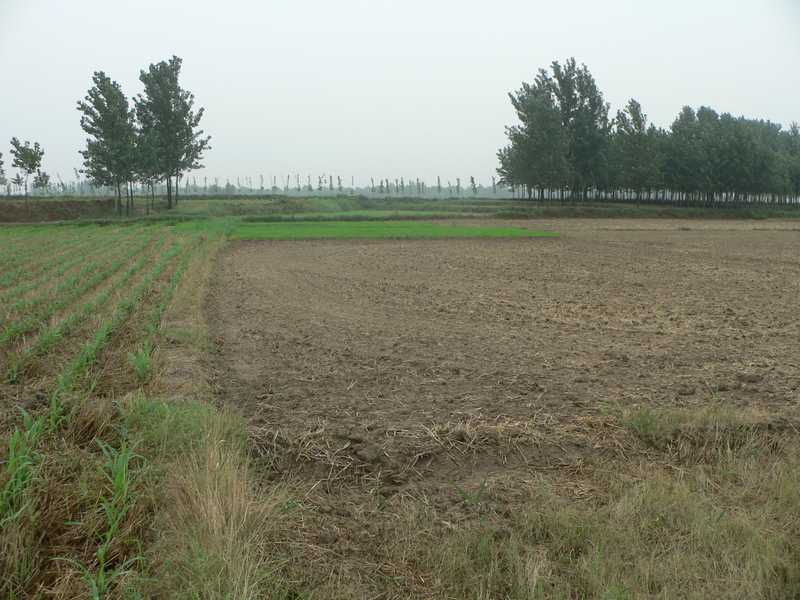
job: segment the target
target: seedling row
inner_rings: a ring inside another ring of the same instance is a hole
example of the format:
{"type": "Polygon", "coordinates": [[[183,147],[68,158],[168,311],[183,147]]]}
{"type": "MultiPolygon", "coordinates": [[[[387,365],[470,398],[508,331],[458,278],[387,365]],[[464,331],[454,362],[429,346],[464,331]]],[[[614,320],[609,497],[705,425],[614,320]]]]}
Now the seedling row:
{"type": "Polygon", "coordinates": [[[5,556],[0,556],[0,596],[27,597],[35,594],[41,577],[51,577],[55,568],[65,579],[79,578],[94,597],[105,597],[124,576],[138,570],[143,559],[140,547],[130,544],[133,529],[144,523],[148,504],[138,505],[138,485],[134,475],[144,464],[136,452],[137,441],[127,439],[124,427],[101,437],[95,432],[82,442],[80,418],[93,398],[107,405],[121,406],[120,399],[148,384],[160,323],[190,260],[215,237],[195,231],[180,231],[170,225],[118,230],[102,229],[15,230],[1,249],[15,255],[14,287],[7,287],[0,298],[0,328],[0,389],[4,410],[0,428],[6,441],[0,449],[0,530],[15,531],[21,542],[5,556]],[[84,457],[86,462],[71,460],[68,467],[71,490],[63,502],[46,490],[63,476],[58,452],[84,457]],[[50,511],[59,516],[45,539],[38,534],[35,523],[50,511]],[[46,497],[53,501],[44,506],[39,499],[46,497]],[[26,552],[35,542],[38,552],[26,552]],[[62,251],[53,250],[60,243],[62,251]]]}
{"type": "MultiPolygon", "coordinates": [[[[0,357],[6,397],[13,398],[34,393],[40,396],[63,395],[84,382],[88,369],[103,361],[103,350],[135,311],[146,310],[163,314],[164,297],[176,273],[182,272],[186,261],[199,246],[200,235],[192,232],[175,232],[172,228],[162,226],[119,230],[93,228],[56,230],[55,239],[69,250],[53,256],[53,240],[46,237],[55,230],[32,229],[13,233],[14,243],[9,245],[18,262],[16,270],[22,273],[37,273],[36,278],[4,291],[0,305],[0,357]]],[[[151,323],[154,331],[158,323],[151,323]]]]}

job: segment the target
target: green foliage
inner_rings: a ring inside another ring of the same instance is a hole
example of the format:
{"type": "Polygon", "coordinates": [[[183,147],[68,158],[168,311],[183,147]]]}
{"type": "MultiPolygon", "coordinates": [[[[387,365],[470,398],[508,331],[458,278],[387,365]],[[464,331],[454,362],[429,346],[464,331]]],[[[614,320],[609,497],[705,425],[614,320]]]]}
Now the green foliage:
{"type": "Polygon", "coordinates": [[[30,487],[37,475],[39,462],[38,454],[36,448],[39,436],[44,426],[44,420],[34,420],[23,409],[24,424],[22,428],[16,427],[8,439],[8,454],[6,459],[0,462],[2,473],[1,481],[6,480],[0,491],[0,529],[8,525],[23,515],[26,511],[30,509],[32,500],[28,493],[30,487]]]}
{"type": "Polygon", "coordinates": [[[152,342],[149,338],[145,343],[143,348],[139,349],[138,351],[129,353],[128,356],[133,365],[136,375],[139,380],[145,380],[149,374],[151,369],[152,349],[152,342]]]}
{"type": "Polygon", "coordinates": [[[43,190],[49,188],[50,184],[50,177],[47,173],[37,169],[37,175],[34,177],[33,186],[34,189],[41,189],[43,190]]]}
{"type": "Polygon", "coordinates": [[[466,227],[446,226],[430,223],[407,221],[381,222],[306,222],[284,223],[244,223],[238,226],[231,235],[231,239],[294,239],[317,238],[394,238],[401,237],[408,238],[431,237],[531,237],[552,236],[556,234],[506,227],[466,227]]]}
{"type": "Polygon", "coordinates": [[[146,146],[150,151],[148,160],[149,170],[167,181],[168,207],[172,207],[172,177],[178,179],[183,172],[200,168],[203,153],[209,146],[210,136],[202,137],[203,131],[196,129],[203,115],[203,108],[193,112],[194,96],[181,88],[178,81],[183,60],[174,55],[169,61],[152,64],[147,72],[141,71],[140,80],[144,86],[144,94],[138,96],[135,102],[135,111],[146,146]]]}
{"type": "MultiPolygon", "coordinates": [[[[11,141],[11,153],[14,158],[12,166],[19,169],[25,176],[24,182],[25,188],[25,194],[27,197],[28,191],[27,184],[29,176],[34,173],[40,168],[42,159],[44,152],[37,141],[31,148],[30,141],[25,141],[23,145],[15,136],[11,141]]],[[[16,185],[21,185],[21,175],[19,175],[17,181],[16,185]]]]}
{"type": "MultiPolygon", "coordinates": [[[[470,508],[476,515],[480,515],[482,506],[482,501],[487,488],[488,474],[484,479],[481,485],[475,493],[471,494],[451,480],[450,483],[456,490],[463,499],[470,507],[470,508]]],[[[483,515],[479,519],[481,524],[485,523],[488,518],[493,514],[494,510],[491,506],[488,510],[484,511],[483,515]]]]}
{"type": "Polygon", "coordinates": [[[644,191],[654,190],[659,186],[661,177],[660,168],[659,133],[653,126],[647,127],[647,117],[643,112],[640,104],[632,98],[625,109],[617,112],[614,135],[611,142],[611,171],[614,185],[635,192],[639,202],[644,191]]]}
{"type": "Polygon", "coordinates": [[[605,155],[610,129],[608,118],[609,105],[605,101],[586,65],[577,68],[575,58],[570,58],[563,67],[555,60],[551,66],[554,75],[550,77],[544,69],[540,69],[536,84],[553,97],[562,117],[569,139],[569,159],[575,183],[572,187],[582,191],[584,197],[589,186],[602,186],[605,181],[607,164],[605,155]]]}
{"type": "Polygon", "coordinates": [[[773,201],[796,201],[800,195],[800,128],[795,122],[786,131],[778,124],[717,113],[707,106],[696,110],[684,106],[668,132],[649,126],[639,103],[632,99],[610,124],[608,117],[608,106],[586,66],[577,67],[573,57],[564,64],[551,63],[552,74],[541,68],[533,84],[523,83],[522,88],[510,97],[521,123],[505,129],[511,143],[498,152],[500,183],[527,190],[529,198],[534,187],[540,189],[540,199],[544,200],[544,191],[570,189],[570,200],[579,193],[582,200],[603,195],[606,199],[639,202],[643,200],[687,205],[773,201]]]}
{"type": "Polygon", "coordinates": [[[84,167],[83,171],[95,186],[106,186],[114,188],[117,192],[117,217],[122,215],[121,186],[133,181],[136,169],[137,151],[137,137],[133,120],[133,112],[129,107],[128,101],[117,82],[111,80],[102,70],[93,74],[94,85],[89,91],[84,101],[78,102],[78,109],[82,114],[80,122],[82,128],[90,137],[87,141],[87,149],[80,152],[84,159],[84,167]]]}
{"type": "Polygon", "coordinates": [[[501,165],[498,169],[502,184],[512,186],[525,186],[529,196],[534,188],[559,188],[567,182],[570,174],[569,154],[569,140],[561,113],[556,106],[552,95],[538,87],[523,84],[522,88],[514,95],[509,95],[522,125],[509,127],[506,132],[512,144],[499,151],[498,156],[501,165]]]}
{"type": "Polygon", "coordinates": [[[133,507],[135,494],[131,490],[132,483],[131,462],[141,457],[133,453],[136,445],[123,440],[119,450],[98,439],[97,444],[101,449],[106,460],[101,471],[108,483],[108,489],[99,495],[99,503],[106,517],[105,530],[95,532],[101,541],[95,553],[97,567],[82,564],[74,559],[62,558],[57,559],[74,565],[82,572],[83,578],[89,587],[93,600],[101,600],[105,598],[117,579],[137,572],[129,567],[145,559],[141,556],[134,556],[122,562],[111,556],[111,546],[118,536],[127,515],[133,507]]]}

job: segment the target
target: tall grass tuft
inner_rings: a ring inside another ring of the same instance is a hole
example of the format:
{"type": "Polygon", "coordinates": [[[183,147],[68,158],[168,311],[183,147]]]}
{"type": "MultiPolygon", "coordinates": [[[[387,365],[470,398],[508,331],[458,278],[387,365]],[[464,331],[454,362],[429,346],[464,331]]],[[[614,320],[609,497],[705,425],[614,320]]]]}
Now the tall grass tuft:
{"type": "Polygon", "coordinates": [[[250,486],[252,476],[247,460],[247,441],[243,434],[243,421],[229,413],[218,413],[208,404],[197,402],[149,401],[139,398],[131,412],[131,426],[142,433],[142,452],[159,458],[160,464],[170,464],[164,487],[166,518],[161,544],[150,559],[165,567],[152,591],[163,596],[204,599],[280,597],[290,586],[276,571],[284,564],[262,553],[264,541],[270,540],[283,517],[281,511],[286,499],[281,492],[258,496],[250,486]]]}

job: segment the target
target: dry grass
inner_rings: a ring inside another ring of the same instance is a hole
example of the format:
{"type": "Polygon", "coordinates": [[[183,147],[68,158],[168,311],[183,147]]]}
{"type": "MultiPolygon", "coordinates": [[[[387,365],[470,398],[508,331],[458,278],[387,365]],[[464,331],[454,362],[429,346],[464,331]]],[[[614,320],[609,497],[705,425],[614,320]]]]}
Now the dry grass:
{"type": "Polygon", "coordinates": [[[483,487],[480,481],[455,481],[446,487],[405,487],[390,497],[381,496],[380,476],[340,447],[331,445],[325,426],[271,440],[272,458],[263,463],[270,478],[281,471],[309,510],[301,518],[284,524],[294,528],[286,543],[294,559],[284,570],[317,598],[519,598],[758,598],[797,597],[800,592],[800,529],[797,416],[773,415],[712,400],[708,405],[686,409],[618,408],[562,426],[550,422],[546,440],[535,428],[518,423],[469,421],[433,426],[415,433],[421,448],[452,455],[454,459],[490,452],[499,444],[515,452],[518,448],[599,444],[614,451],[594,460],[576,459],[572,463],[516,477],[490,476],[483,487]],[[312,482],[291,477],[304,462],[322,463],[312,482]],[[376,496],[368,502],[352,493],[358,481],[374,481],[376,496]]]}
{"type": "Polygon", "coordinates": [[[620,419],[646,445],[657,444],[660,455],[635,454],[635,443],[628,460],[611,465],[594,464],[590,485],[606,492],[591,499],[563,491],[557,480],[530,488],[531,497],[515,509],[508,529],[499,529],[481,549],[487,526],[456,534],[452,543],[439,544],[432,550],[433,565],[452,565],[452,582],[469,581],[453,597],[496,598],[500,592],[518,598],[599,597],[622,598],[752,598],[793,597],[800,593],[800,570],[797,565],[800,524],[797,501],[786,501],[797,490],[797,432],[773,426],[759,413],[720,405],[689,411],[647,411],[647,427],[642,427],[644,408],[620,419]]]}
{"type": "Polygon", "coordinates": [[[157,462],[168,467],[161,481],[157,526],[159,537],[149,556],[156,582],[147,587],[147,593],[155,597],[176,598],[258,598],[271,597],[286,586],[275,573],[274,559],[261,551],[283,519],[281,511],[285,501],[282,493],[260,493],[252,487],[253,477],[246,460],[247,442],[242,433],[243,422],[233,415],[218,412],[208,404],[194,401],[148,401],[140,399],[136,408],[138,428],[146,432],[143,441],[147,452],[162,457],[157,462]]]}

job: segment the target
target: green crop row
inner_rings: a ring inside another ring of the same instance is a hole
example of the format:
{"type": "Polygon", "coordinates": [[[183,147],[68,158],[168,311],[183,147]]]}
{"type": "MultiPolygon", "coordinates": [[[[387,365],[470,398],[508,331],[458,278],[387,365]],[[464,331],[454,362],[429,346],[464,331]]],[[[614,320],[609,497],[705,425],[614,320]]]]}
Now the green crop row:
{"type": "Polygon", "coordinates": [[[33,257],[52,254],[58,252],[74,243],[81,243],[87,237],[70,230],[49,230],[45,233],[29,228],[2,231],[3,241],[3,262],[0,268],[0,282],[7,283],[6,277],[12,277],[24,272],[33,257]]]}
{"type": "Polygon", "coordinates": [[[108,239],[98,236],[87,239],[74,240],[75,243],[62,247],[60,252],[45,261],[29,263],[22,269],[23,275],[5,279],[2,286],[5,290],[0,296],[0,306],[44,285],[53,279],[63,276],[66,272],[98,253],[107,250],[105,243],[108,239]]]}
{"type": "Polygon", "coordinates": [[[162,259],[134,289],[131,294],[123,298],[118,302],[116,310],[99,328],[95,330],[93,339],[85,344],[77,358],[59,373],[57,386],[53,392],[53,397],[72,391],[81,375],[85,373],[87,368],[96,360],[100,352],[106,344],[110,335],[129,317],[142,297],[148,292],[153,284],[169,265],[170,261],[196,243],[199,236],[195,235],[188,242],[174,247],[163,255],[162,259]]]}
{"type": "MultiPolygon", "coordinates": [[[[75,255],[75,248],[86,244],[86,239],[77,237],[54,248],[50,246],[41,246],[36,249],[28,249],[24,257],[20,256],[14,263],[16,268],[6,268],[3,275],[0,279],[0,287],[7,288],[13,285],[30,280],[37,275],[51,271],[53,267],[75,255]],[[43,261],[35,261],[36,256],[48,257],[43,261]]],[[[98,246],[101,240],[93,237],[92,243],[98,246]]]]}
{"type": "Polygon", "coordinates": [[[109,264],[105,261],[96,261],[86,264],[79,272],[57,286],[47,298],[55,296],[54,300],[38,313],[28,315],[8,324],[0,334],[0,346],[22,335],[27,334],[38,328],[42,328],[45,320],[51,317],[70,303],[76,300],[100,284],[150,244],[150,238],[143,238],[138,245],[128,252],[126,248],[110,257],[113,261],[109,264]]]}
{"type": "MultiPolygon", "coordinates": [[[[42,290],[31,298],[21,298],[14,301],[8,309],[8,313],[27,311],[48,302],[52,296],[61,296],[63,292],[71,289],[87,274],[93,272],[100,265],[125,253],[126,249],[125,245],[129,240],[122,238],[116,240],[106,248],[101,248],[94,252],[89,252],[70,262],[73,266],[84,265],[81,269],[66,280],[49,289],[42,290]],[[95,259],[91,262],[87,264],[88,259],[95,259]],[[102,256],[95,258],[101,252],[102,256]]],[[[43,285],[65,274],[70,268],[51,270],[44,277],[43,285]]]]}
{"type": "Polygon", "coordinates": [[[151,309],[145,322],[141,323],[145,328],[147,333],[140,347],[135,351],[129,352],[128,356],[133,366],[138,380],[142,381],[146,379],[151,370],[151,362],[154,345],[153,338],[158,324],[161,320],[172,297],[175,289],[180,281],[192,257],[211,242],[211,238],[207,238],[202,243],[194,247],[191,251],[184,254],[178,267],[173,274],[164,292],[160,302],[151,309]]]}
{"type": "Polygon", "coordinates": [[[141,257],[139,261],[132,265],[101,294],[88,300],[82,308],[63,318],[52,326],[44,330],[37,344],[30,346],[20,355],[11,359],[6,376],[6,382],[13,383],[18,382],[27,364],[36,356],[46,355],[55,344],[64,337],[75,327],[94,314],[107,303],[110,297],[120,289],[150,261],[152,257],[163,245],[165,234],[161,234],[160,238],[147,254],[141,257]]]}

